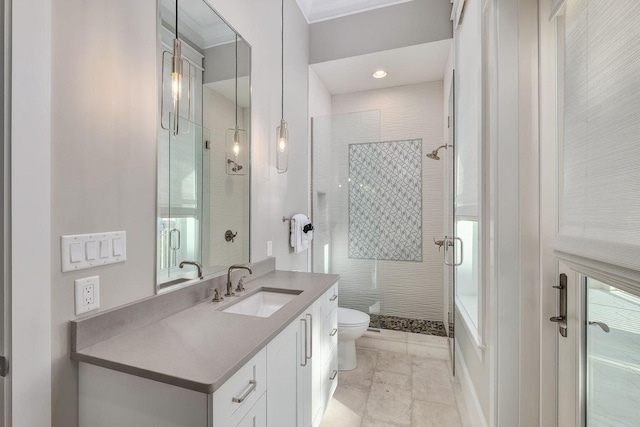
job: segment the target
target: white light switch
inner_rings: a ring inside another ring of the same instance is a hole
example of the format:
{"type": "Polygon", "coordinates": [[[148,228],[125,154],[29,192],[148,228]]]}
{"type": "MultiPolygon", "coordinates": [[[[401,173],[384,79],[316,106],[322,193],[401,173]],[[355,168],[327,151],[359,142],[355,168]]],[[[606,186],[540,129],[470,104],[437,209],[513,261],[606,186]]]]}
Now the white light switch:
{"type": "Polygon", "coordinates": [[[95,260],[97,256],[97,242],[95,241],[87,241],[85,245],[85,249],[86,259],[89,260],[95,260]]]}
{"type": "Polygon", "coordinates": [[[108,258],[109,256],[109,240],[100,240],[100,257],[101,259],[108,258]]]}
{"type": "Polygon", "coordinates": [[[82,261],[82,247],[81,243],[71,243],[69,249],[70,255],[70,259],[71,263],[76,263],[82,261]]]}
{"type": "Polygon", "coordinates": [[[69,235],[61,236],[61,266],[63,272],[73,271],[126,261],[126,231],[116,231],[114,232],[106,232],[77,235],[69,235]]]}
{"type": "Polygon", "coordinates": [[[121,256],[122,254],[123,246],[123,242],[121,238],[117,238],[112,240],[113,250],[113,255],[116,256],[121,256]]]}

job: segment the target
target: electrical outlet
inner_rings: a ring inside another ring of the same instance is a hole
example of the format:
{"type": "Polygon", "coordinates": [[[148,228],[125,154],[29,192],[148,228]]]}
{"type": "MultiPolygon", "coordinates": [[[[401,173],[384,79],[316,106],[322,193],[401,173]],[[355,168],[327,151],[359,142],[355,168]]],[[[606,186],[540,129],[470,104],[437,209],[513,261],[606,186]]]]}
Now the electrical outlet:
{"type": "Polygon", "coordinates": [[[272,241],[267,241],[267,256],[272,256],[272,241]]]}
{"type": "Polygon", "coordinates": [[[76,316],[99,308],[99,276],[93,276],[91,277],[75,280],[75,308],[76,316]]]}

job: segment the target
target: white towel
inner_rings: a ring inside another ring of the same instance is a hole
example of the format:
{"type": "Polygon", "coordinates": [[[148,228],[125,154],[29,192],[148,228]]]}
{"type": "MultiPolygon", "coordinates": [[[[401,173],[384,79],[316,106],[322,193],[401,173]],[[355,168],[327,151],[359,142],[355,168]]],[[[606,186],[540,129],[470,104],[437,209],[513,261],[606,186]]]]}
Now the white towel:
{"type": "Polygon", "coordinates": [[[309,218],[303,214],[296,214],[291,218],[290,243],[295,253],[299,253],[309,248],[313,237],[313,231],[309,231],[305,234],[303,230],[306,225],[310,224],[309,218]]]}

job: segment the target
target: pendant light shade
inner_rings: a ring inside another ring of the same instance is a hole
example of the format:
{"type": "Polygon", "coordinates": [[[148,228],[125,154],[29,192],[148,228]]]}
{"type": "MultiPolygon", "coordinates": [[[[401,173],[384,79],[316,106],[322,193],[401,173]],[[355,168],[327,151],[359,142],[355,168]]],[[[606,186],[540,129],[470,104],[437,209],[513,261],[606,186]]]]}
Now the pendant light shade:
{"type": "Polygon", "coordinates": [[[288,168],[289,142],[289,133],[285,119],[281,119],[280,126],[277,127],[276,132],[276,166],[278,173],[285,173],[288,168]]]}
{"type": "Polygon", "coordinates": [[[243,175],[247,174],[248,154],[247,131],[239,127],[238,118],[238,36],[236,33],[235,50],[235,126],[226,130],[225,138],[226,142],[226,173],[230,175],[243,175]]]}
{"type": "Polygon", "coordinates": [[[179,20],[178,15],[178,0],[176,0],[175,19],[175,37],[173,41],[173,52],[163,51],[162,58],[162,82],[161,105],[161,127],[166,130],[170,130],[175,135],[189,133],[190,128],[191,108],[191,65],[186,59],[182,58],[181,51],[181,41],[179,40],[178,25],[179,20]],[[171,92],[171,109],[168,122],[165,119],[165,98],[170,89],[171,92]],[[187,112],[186,117],[181,115],[181,107],[185,90],[186,89],[187,112]],[[168,73],[165,70],[165,66],[170,63],[171,67],[170,71],[171,81],[171,86],[169,90],[165,81],[168,73]],[[187,124],[186,128],[180,125],[180,117],[187,118],[187,124]]]}
{"type": "Polygon", "coordinates": [[[284,173],[288,171],[289,148],[289,133],[287,124],[284,118],[284,0],[281,0],[281,121],[276,130],[276,168],[278,173],[284,173]]]}

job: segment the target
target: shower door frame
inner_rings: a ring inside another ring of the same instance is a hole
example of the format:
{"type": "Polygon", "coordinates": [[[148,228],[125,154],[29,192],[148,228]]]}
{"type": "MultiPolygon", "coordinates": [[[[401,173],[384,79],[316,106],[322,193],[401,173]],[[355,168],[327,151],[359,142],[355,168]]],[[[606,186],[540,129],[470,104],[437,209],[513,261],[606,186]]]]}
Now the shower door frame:
{"type": "MultiPolygon", "coordinates": [[[[447,116],[448,132],[448,138],[446,150],[447,154],[447,162],[445,183],[448,187],[447,198],[445,205],[447,209],[446,215],[450,221],[445,231],[443,254],[445,268],[450,267],[446,262],[447,251],[450,239],[457,237],[456,228],[456,174],[455,131],[455,69],[452,72],[447,116]]],[[[456,376],[455,333],[456,301],[456,266],[451,266],[447,280],[448,301],[447,326],[447,333],[450,355],[452,375],[456,376]]],[[[454,253],[454,265],[455,263],[455,240],[453,241],[454,253]]]]}

